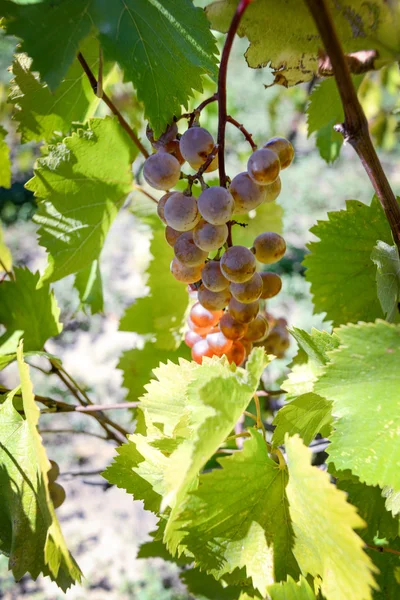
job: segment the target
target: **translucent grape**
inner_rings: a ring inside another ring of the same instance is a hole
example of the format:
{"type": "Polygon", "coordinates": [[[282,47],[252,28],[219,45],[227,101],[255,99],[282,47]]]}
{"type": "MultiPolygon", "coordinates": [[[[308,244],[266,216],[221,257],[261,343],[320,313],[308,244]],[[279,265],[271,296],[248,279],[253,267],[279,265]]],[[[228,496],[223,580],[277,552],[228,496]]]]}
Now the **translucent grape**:
{"type": "Polygon", "coordinates": [[[245,358],[247,358],[251,352],[251,351],[253,347],[253,343],[250,341],[244,338],[240,340],[241,344],[244,346],[245,352],[245,358]]]}
{"type": "MultiPolygon", "coordinates": [[[[218,169],[219,163],[219,158],[217,153],[215,156],[204,172],[209,173],[214,171],[218,169]]],[[[196,171],[201,167],[201,165],[191,164],[190,162],[190,166],[196,171]]]]}
{"type": "Polygon", "coordinates": [[[204,264],[199,265],[195,266],[190,266],[181,264],[175,256],[171,263],[170,270],[175,279],[184,283],[195,283],[201,279],[201,272],[204,264]]]}
{"type": "Polygon", "coordinates": [[[284,256],[286,249],[286,243],[282,236],[273,232],[264,232],[256,237],[254,241],[253,247],[256,259],[262,263],[267,264],[271,264],[277,262],[284,256]]]}
{"type": "Polygon", "coordinates": [[[164,207],[167,200],[172,194],[170,191],[162,196],[158,202],[157,207],[157,213],[159,217],[163,223],[167,224],[164,214],[164,207]]]}
{"type": "Polygon", "coordinates": [[[263,272],[259,274],[262,276],[263,284],[263,289],[261,297],[262,299],[266,299],[271,298],[277,295],[280,291],[282,287],[282,281],[280,277],[276,273],[268,272],[263,272]]]}
{"type": "Polygon", "coordinates": [[[174,247],[175,243],[182,233],[181,231],[177,231],[168,225],[165,230],[165,238],[168,244],[172,247],[174,247]]]}
{"type": "Polygon", "coordinates": [[[224,312],[224,313],[220,320],[220,329],[227,338],[233,340],[238,340],[244,337],[246,333],[248,326],[235,320],[232,315],[228,312],[224,312]]]}
{"type": "Polygon", "coordinates": [[[52,502],[55,509],[56,509],[62,505],[65,500],[66,496],[66,493],[64,488],[59,484],[55,482],[53,482],[49,484],[49,491],[52,502]]]}
{"type": "Polygon", "coordinates": [[[198,247],[205,251],[210,252],[218,249],[224,245],[228,236],[228,228],[226,224],[220,225],[214,225],[201,219],[193,231],[193,235],[194,241],[198,247]]]}
{"type": "Polygon", "coordinates": [[[214,148],[214,141],[213,136],[204,128],[195,126],[188,129],[182,136],[180,140],[180,150],[181,154],[186,161],[190,163],[193,168],[197,170],[205,161],[214,148]]]}
{"type": "Polygon", "coordinates": [[[247,248],[243,246],[232,246],[224,253],[220,261],[220,268],[225,277],[230,281],[236,283],[241,283],[250,279],[256,270],[256,261],[252,252],[247,248]]]}
{"type": "Polygon", "coordinates": [[[200,249],[194,242],[192,232],[188,231],[181,234],[177,240],[174,247],[175,256],[183,265],[194,266],[204,263],[208,256],[208,253],[200,249]]]}
{"type": "Polygon", "coordinates": [[[202,339],[193,345],[191,354],[193,360],[199,364],[201,364],[203,360],[203,357],[213,357],[214,353],[209,346],[206,339],[202,339]]]}
{"type": "Polygon", "coordinates": [[[212,327],[208,326],[209,327],[201,327],[197,325],[191,320],[190,315],[187,320],[187,323],[190,330],[198,334],[202,337],[204,337],[209,333],[211,332],[212,327]]]}
{"type": "Polygon", "coordinates": [[[54,461],[50,460],[51,467],[47,474],[49,482],[50,483],[54,482],[58,477],[60,473],[59,465],[54,461]]]}
{"type": "Polygon", "coordinates": [[[233,197],[235,202],[234,213],[237,214],[244,214],[256,208],[264,202],[266,196],[265,192],[266,186],[261,186],[253,181],[247,172],[242,172],[234,177],[231,183],[229,190],[233,197]]]}
{"type": "Polygon", "coordinates": [[[280,162],[281,169],[285,169],[290,165],[293,160],[294,156],[294,149],[291,143],[287,139],[279,137],[274,137],[267,142],[263,147],[271,150],[277,154],[280,162]]]}
{"type": "Polygon", "coordinates": [[[166,221],[169,226],[178,231],[191,231],[200,219],[200,215],[198,211],[196,199],[192,196],[188,196],[180,192],[173,192],[164,205],[164,216],[166,221]]]}
{"type": "Polygon", "coordinates": [[[249,323],[247,331],[245,336],[245,340],[252,342],[262,341],[268,335],[269,327],[267,320],[262,315],[258,315],[253,321],[249,323]]]}
{"type": "Polygon", "coordinates": [[[273,201],[276,200],[279,195],[281,191],[281,186],[282,186],[280,177],[278,177],[274,182],[265,186],[264,185],[265,194],[264,198],[264,202],[268,203],[273,201]]]}
{"type": "Polygon", "coordinates": [[[250,177],[259,185],[266,185],[274,182],[279,175],[280,169],[280,164],[278,156],[271,150],[266,148],[262,148],[255,151],[250,157],[247,164],[247,170],[250,177]]]}
{"type": "Polygon", "coordinates": [[[250,279],[245,282],[241,283],[230,283],[230,290],[233,297],[240,302],[245,303],[249,303],[258,300],[261,296],[263,289],[263,281],[259,273],[255,272],[250,279]]]}
{"type": "Polygon", "coordinates": [[[191,348],[195,345],[194,344],[203,339],[201,335],[191,330],[190,330],[185,333],[185,342],[188,347],[191,348]]]}
{"type": "Polygon", "coordinates": [[[216,225],[222,225],[228,222],[232,215],[234,208],[234,200],[229,191],[222,187],[218,186],[214,186],[206,189],[201,193],[198,199],[198,209],[202,217],[209,223],[216,225]]]}
{"type": "Polygon", "coordinates": [[[227,354],[227,357],[230,363],[234,362],[239,367],[243,362],[245,360],[246,354],[245,348],[241,341],[234,341],[230,350],[227,354]]]}
{"type": "Polygon", "coordinates": [[[206,263],[202,271],[202,281],[205,287],[211,291],[215,292],[219,292],[224,290],[228,288],[230,283],[225,277],[222,273],[219,261],[212,260],[206,263]]]}
{"type": "Polygon", "coordinates": [[[227,306],[230,300],[231,295],[228,289],[223,290],[219,292],[213,292],[209,290],[203,285],[199,288],[198,297],[198,301],[206,308],[211,311],[221,310],[227,306]]]}
{"type": "Polygon", "coordinates": [[[196,325],[200,327],[212,327],[217,325],[223,313],[223,310],[218,311],[211,311],[207,309],[198,302],[193,305],[191,309],[190,314],[191,321],[196,325]]]}
{"type": "Polygon", "coordinates": [[[221,356],[227,353],[231,348],[233,343],[231,339],[226,338],[224,334],[220,331],[213,333],[209,333],[206,338],[208,344],[211,349],[217,356],[221,356]]]}
{"type": "Polygon", "coordinates": [[[143,173],[144,178],[151,187],[161,190],[167,190],[172,188],[176,185],[180,178],[180,165],[178,160],[173,156],[164,151],[160,151],[147,158],[144,164],[143,173]]]}
{"type": "Polygon", "coordinates": [[[229,312],[235,320],[241,323],[249,323],[255,319],[259,311],[259,303],[258,301],[251,303],[246,304],[239,302],[234,298],[232,297],[229,303],[228,308],[229,312]]]}

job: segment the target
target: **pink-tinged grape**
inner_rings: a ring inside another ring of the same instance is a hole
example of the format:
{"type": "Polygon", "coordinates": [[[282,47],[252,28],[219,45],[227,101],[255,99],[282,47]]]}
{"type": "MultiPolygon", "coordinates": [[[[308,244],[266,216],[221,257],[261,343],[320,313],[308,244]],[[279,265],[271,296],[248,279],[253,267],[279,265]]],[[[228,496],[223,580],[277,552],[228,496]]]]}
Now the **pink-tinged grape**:
{"type": "Polygon", "coordinates": [[[265,190],[267,186],[261,186],[253,181],[247,172],[242,172],[234,177],[229,188],[229,190],[234,199],[235,204],[234,211],[235,214],[244,214],[256,208],[263,203],[266,198],[265,190]]]}
{"type": "Polygon", "coordinates": [[[224,312],[224,313],[220,320],[220,329],[226,338],[233,340],[238,340],[244,337],[246,333],[248,328],[247,324],[236,321],[233,317],[229,312],[224,312]]]}
{"type": "Polygon", "coordinates": [[[263,316],[259,314],[253,321],[249,323],[247,331],[245,336],[245,340],[252,342],[256,342],[264,340],[268,336],[269,326],[267,320],[263,316]]]}
{"type": "Polygon", "coordinates": [[[248,303],[257,301],[261,296],[263,289],[263,281],[259,273],[255,272],[250,279],[245,282],[241,283],[230,283],[230,291],[233,297],[240,302],[244,303],[248,303]]]}
{"type": "Polygon", "coordinates": [[[263,187],[265,191],[264,202],[268,203],[272,202],[277,199],[281,191],[282,186],[280,177],[278,177],[274,182],[263,187]]]}
{"type": "Polygon", "coordinates": [[[241,341],[234,341],[230,350],[227,354],[227,357],[230,363],[234,362],[238,367],[242,364],[246,357],[246,353],[245,348],[241,341]]]}
{"type": "Polygon", "coordinates": [[[255,319],[259,311],[259,301],[245,304],[238,301],[232,297],[229,303],[228,308],[229,312],[235,320],[241,323],[249,323],[255,319]]]}
{"type": "Polygon", "coordinates": [[[280,277],[276,273],[268,272],[263,272],[259,274],[262,276],[263,284],[263,291],[261,297],[263,299],[268,299],[273,297],[277,295],[280,291],[282,287],[282,281],[280,277]]]}
{"type": "Polygon", "coordinates": [[[253,275],[256,269],[256,261],[252,252],[247,248],[243,246],[232,246],[226,250],[220,261],[220,267],[223,274],[229,281],[236,283],[242,283],[250,279],[253,275]]]}
{"type": "Polygon", "coordinates": [[[189,348],[193,348],[194,344],[203,339],[203,337],[199,334],[191,330],[190,330],[185,333],[185,343],[189,348]]]}
{"type": "Polygon", "coordinates": [[[211,349],[217,356],[221,356],[227,353],[231,348],[233,343],[231,339],[226,338],[224,334],[220,331],[216,332],[207,334],[206,341],[207,339],[208,344],[211,349]]]}
{"type": "Polygon", "coordinates": [[[160,151],[147,158],[144,164],[143,173],[144,178],[151,187],[161,190],[167,190],[172,188],[176,185],[180,178],[180,165],[178,160],[173,156],[164,151],[160,151]]]}
{"type": "Polygon", "coordinates": [[[198,296],[198,300],[202,306],[206,308],[211,311],[216,311],[224,309],[228,304],[230,300],[231,295],[228,289],[223,290],[219,292],[213,292],[208,289],[203,285],[199,288],[198,296]]]}
{"type": "Polygon", "coordinates": [[[294,156],[294,149],[291,143],[287,139],[279,137],[274,137],[267,142],[263,147],[271,150],[277,154],[280,162],[281,169],[285,169],[290,165],[293,160],[294,156]]]}
{"type": "Polygon", "coordinates": [[[201,193],[198,199],[198,210],[205,221],[214,225],[223,225],[229,221],[232,215],[234,208],[234,200],[229,191],[222,187],[218,186],[214,186],[206,189],[201,193]]]}
{"type": "Polygon", "coordinates": [[[157,207],[157,213],[159,217],[164,224],[167,224],[164,214],[164,208],[165,204],[168,199],[172,194],[172,192],[168,192],[162,196],[158,202],[157,207]]]}
{"type": "Polygon", "coordinates": [[[205,161],[214,148],[214,140],[212,135],[204,128],[196,126],[193,126],[186,131],[182,136],[180,140],[180,150],[181,154],[186,161],[190,163],[193,168],[197,170],[205,161]]]}
{"type": "Polygon", "coordinates": [[[211,311],[207,309],[198,302],[192,306],[190,313],[190,318],[193,323],[198,326],[203,328],[206,327],[213,327],[217,325],[223,313],[223,310],[215,311],[211,311]]]}
{"type": "Polygon", "coordinates": [[[280,169],[280,164],[278,156],[271,150],[266,148],[262,148],[255,151],[250,157],[247,164],[247,170],[250,177],[259,185],[265,185],[273,183],[279,175],[280,169]]]}
{"type": "Polygon", "coordinates": [[[264,264],[271,264],[280,260],[284,255],[286,251],[286,244],[284,238],[278,234],[273,232],[264,232],[256,237],[253,244],[254,253],[257,260],[264,264]]]}
{"type": "Polygon", "coordinates": [[[204,337],[210,332],[212,328],[210,326],[206,327],[201,327],[197,325],[191,320],[190,315],[187,319],[187,323],[190,330],[198,334],[203,337],[204,337]]]}
{"type": "Polygon", "coordinates": [[[240,340],[241,344],[243,344],[245,351],[245,358],[249,358],[248,357],[250,354],[253,347],[253,343],[250,341],[244,338],[240,340]]]}
{"type": "Polygon", "coordinates": [[[168,225],[165,230],[165,238],[168,244],[173,248],[178,238],[182,235],[182,231],[177,231],[168,225]]]}
{"type": "Polygon", "coordinates": [[[168,225],[174,229],[182,232],[191,230],[200,220],[196,199],[192,196],[188,196],[180,192],[173,192],[164,205],[164,216],[168,225]]]}
{"type": "Polygon", "coordinates": [[[54,461],[50,460],[51,467],[47,473],[48,477],[49,483],[53,483],[58,477],[60,473],[59,465],[54,461]]]}
{"type": "Polygon", "coordinates": [[[188,231],[181,234],[177,240],[174,247],[175,256],[183,265],[194,266],[204,263],[208,256],[208,253],[200,249],[194,242],[192,232],[188,231]]]}
{"type": "Polygon", "coordinates": [[[191,354],[193,360],[199,364],[202,364],[203,358],[208,357],[210,358],[215,355],[211,348],[210,348],[206,339],[202,339],[193,345],[191,354]]]}
{"type": "Polygon", "coordinates": [[[184,265],[180,263],[175,256],[171,263],[170,269],[173,276],[179,281],[185,283],[195,283],[201,279],[201,273],[204,263],[200,265],[193,266],[184,265]]]}
{"type": "Polygon", "coordinates": [[[59,508],[64,502],[66,497],[66,493],[64,487],[59,484],[55,482],[53,482],[49,484],[49,491],[52,502],[55,509],[59,508]]]}
{"type": "Polygon", "coordinates": [[[228,288],[230,283],[225,277],[222,273],[220,266],[220,262],[215,260],[211,260],[206,263],[202,271],[202,281],[204,286],[209,290],[213,292],[220,292],[228,288]]]}
{"type": "Polygon", "coordinates": [[[214,225],[201,219],[193,231],[193,236],[195,244],[201,249],[207,252],[211,252],[218,249],[224,245],[228,236],[228,228],[226,224],[220,225],[214,225]]]}

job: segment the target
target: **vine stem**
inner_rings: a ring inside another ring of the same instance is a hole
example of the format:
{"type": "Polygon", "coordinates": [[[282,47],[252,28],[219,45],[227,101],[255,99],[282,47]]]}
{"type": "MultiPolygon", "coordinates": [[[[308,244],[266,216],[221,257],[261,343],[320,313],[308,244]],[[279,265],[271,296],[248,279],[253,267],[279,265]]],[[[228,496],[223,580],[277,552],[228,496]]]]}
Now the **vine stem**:
{"type": "MultiPolygon", "coordinates": [[[[103,90],[101,98],[109,108],[113,114],[117,117],[121,125],[142,154],[145,158],[149,158],[149,153],[143,145],[138,137],[113,102],[103,90]]],[[[97,80],[81,52],[79,52],[77,56],[80,63],[90,83],[94,93],[98,96],[99,85],[97,80]]]]}
{"type": "Polygon", "coordinates": [[[390,548],[383,546],[377,546],[369,544],[365,544],[367,548],[383,553],[391,553],[400,556],[400,551],[390,548]]]}
{"type": "Polygon", "coordinates": [[[359,101],[351,76],[349,66],[345,56],[330,12],[328,8],[326,0],[305,0],[316,25],[332,67],[343,107],[345,118],[343,124],[336,125],[335,128],[353,148],[359,157],[367,173],[382,206],[391,229],[396,246],[400,249],[400,207],[392,190],[376,152],[370,137],[367,119],[359,101]]]}
{"type": "Polygon", "coordinates": [[[229,123],[233,124],[236,128],[242,132],[246,140],[247,140],[251,147],[254,152],[257,148],[257,146],[254,141],[252,137],[252,135],[244,126],[231,116],[227,115],[226,119],[229,123]]]}
{"type": "Polygon", "coordinates": [[[219,148],[219,172],[220,186],[226,187],[227,179],[225,168],[225,134],[227,118],[227,91],[226,86],[228,62],[234,38],[243,15],[246,9],[253,0],[240,0],[238,4],[230,25],[227,34],[221,57],[218,80],[218,134],[217,141],[219,148]]]}

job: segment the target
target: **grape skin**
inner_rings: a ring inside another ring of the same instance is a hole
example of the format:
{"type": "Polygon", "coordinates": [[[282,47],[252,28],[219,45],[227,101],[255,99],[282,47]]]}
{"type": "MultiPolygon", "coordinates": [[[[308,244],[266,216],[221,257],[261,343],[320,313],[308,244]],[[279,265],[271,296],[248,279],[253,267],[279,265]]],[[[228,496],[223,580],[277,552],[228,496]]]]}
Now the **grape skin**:
{"type": "Polygon", "coordinates": [[[52,502],[55,509],[59,508],[63,503],[65,501],[66,495],[65,489],[59,484],[55,482],[53,482],[49,484],[49,491],[52,502]]]}
{"type": "Polygon", "coordinates": [[[262,272],[260,274],[263,281],[263,291],[261,297],[263,299],[268,299],[273,297],[277,295],[280,291],[282,287],[282,281],[280,277],[276,273],[268,272],[262,272]]]}
{"type": "Polygon", "coordinates": [[[233,297],[240,302],[244,303],[248,303],[256,301],[260,298],[263,290],[263,282],[262,278],[259,273],[256,272],[248,281],[241,283],[230,283],[230,290],[233,297]]]}
{"type": "Polygon", "coordinates": [[[230,363],[234,362],[239,367],[244,361],[246,357],[246,353],[245,348],[241,341],[238,340],[233,342],[231,350],[228,352],[227,357],[230,363]]]}
{"type": "Polygon", "coordinates": [[[256,318],[259,311],[259,301],[245,304],[237,301],[236,299],[232,297],[229,303],[228,308],[229,312],[235,320],[241,323],[249,323],[256,318]]]}
{"type": "Polygon", "coordinates": [[[191,330],[188,330],[185,334],[185,344],[190,348],[191,348],[195,345],[194,344],[203,339],[201,335],[191,330]]]}
{"type": "Polygon", "coordinates": [[[231,283],[226,279],[221,270],[219,261],[212,260],[206,263],[202,271],[202,281],[204,286],[209,290],[215,292],[219,292],[224,290],[228,288],[231,283]]]}
{"type": "Polygon", "coordinates": [[[228,304],[231,298],[231,295],[228,289],[223,290],[219,292],[213,292],[209,290],[203,285],[199,288],[198,296],[198,300],[202,306],[206,308],[211,311],[215,311],[224,309],[228,304]]]}
{"type": "Polygon", "coordinates": [[[177,240],[182,234],[182,232],[176,230],[169,226],[167,226],[165,230],[165,238],[168,244],[173,248],[177,240]]]}
{"type": "Polygon", "coordinates": [[[258,186],[251,178],[247,172],[242,172],[234,177],[231,183],[229,190],[233,197],[235,203],[234,214],[244,214],[256,208],[264,202],[266,198],[265,186],[258,186]]]}
{"type": "Polygon", "coordinates": [[[214,140],[211,134],[204,128],[196,126],[193,126],[186,131],[182,136],[180,140],[180,151],[183,158],[196,170],[200,168],[214,148],[214,140]]]}
{"type": "Polygon", "coordinates": [[[201,279],[201,273],[204,263],[193,267],[181,264],[175,256],[171,262],[170,270],[173,276],[179,281],[186,283],[195,283],[201,279]]]}
{"type": "Polygon", "coordinates": [[[172,194],[170,191],[162,196],[158,202],[157,207],[157,213],[159,217],[164,224],[167,224],[164,214],[164,208],[165,204],[168,199],[172,194]]]}
{"type": "Polygon", "coordinates": [[[245,336],[245,340],[252,342],[262,341],[266,338],[268,334],[269,328],[267,320],[263,316],[259,314],[251,323],[249,323],[247,331],[245,336]]]}
{"type": "Polygon", "coordinates": [[[144,178],[151,187],[161,190],[167,190],[172,188],[176,185],[180,178],[180,165],[178,160],[173,156],[164,151],[160,151],[147,158],[144,164],[143,173],[144,178]]]}
{"type": "Polygon", "coordinates": [[[202,219],[198,223],[193,231],[193,236],[195,244],[201,249],[208,252],[211,252],[218,249],[224,245],[228,236],[228,228],[226,224],[220,225],[214,225],[202,219]]]}
{"type": "Polygon", "coordinates": [[[284,255],[286,251],[286,244],[284,238],[278,234],[273,232],[264,232],[256,237],[253,244],[254,253],[257,260],[264,264],[271,264],[280,260],[284,255]]]}
{"type": "Polygon", "coordinates": [[[191,309],[190,314],[191,321],[196,325],[200,327],[213,327],[217,325],[224,311],[211,311],[203,307],[200,302],[196,302],[191,309]]]}
{"type": "Polygon", "coordinates": [[[224,253],[220,261],[220,267],[223,274],[229,281],[236,283],[242,283],[250,279],[256,270],[256,261],[252,252],[247,248],[243,246],[232,246],[224,253]]]}
{"type": "Polygon", "coordinates": [[[206,339],[202,339],[193,345],[191,354],[193,360],[199,364],[202,364],[203,357],[207,357],[211,358],[214,354],[214,353],[209,346],[206,339]]]}
{"type": "Polygon", "coordinates": [[[204,264],[205,260],[207,259],[208,253],[200,249],[194,242],[192,231],[181,233],[174,246],[175,255],[179,262],[185,265],[192,266],[196,266],[200,264],[204,264]]]}
{"type": "Polygon", "coordinates": [[[271,150],[277,154],[280,162],[281,169],[285,169],[290,165],[293,160],[294,156],[294,149],[291,143],[287,139],[279,137],[274,137],[267,142],[263,147],[271,150]]]}
{"type": "Polygon", "coordinates": [[[234,208],[234,200],[229,191],[222,187],[218,186],[214,186],[208,188],[201,193],[198,199],[198,210],[205,221],[214,225],[223,225],[229,221],[232,215],[234,208]]]}
{"type": "Polygon", "coordinates": [[[53,483],[58,477],[60,473],[59,465],[54,461],[50,460],[51,467],[48,472],[47,474],[49,483],[53,483]]]}
{"type": "Polygon", "coordinates": [[[201,327],[195,324],[189,316],[187,319],[187,323],[190,330],[198,334],[202,337],[205,337],[211,331],[212,327],[208,326],[206,327],[201,327]]]}
{"type": "Polygon", "coordinates": [[[268,203],[272,202],[277,199],[281,191],[281,189],[282,185],[281,180],[279,176],[274,182],[265,186],[264,187],[265,192],[264,203],[268,203]]]}
{"type": "Polygon", "coordinates": [[[250,157],[247,164],[247,170],[250,177],[259,185],[265,185],[273,183],[279,175],[280,169],[280,164],[278,156],[271,150],[266,148],[262,148],[255,151],[250,157]]]}
{"type": "Polygon", "coordinates": [[[221,331],[216,331],[218,332],[208,333],[206,339],[208,344],[211,349],[217,356],[221,356],[227,353],[231,349],[233,342],[227,338],[225,336],[221,331]]]}
{"type": "Polygon", "coordinates": [[[164,216],[166,221],[169,226],[178,231],[190,231],[197,224],[200,219],[196,199],[192,196],[187,196],[180,192],[173,192],[164,205],[164,216]]]}
{"type": "Polygon", "coordinates": [[[221,318],[219,326],[224,335],[229,339],[234,340],[238,340],[244,337],[246,333],[248,326],[235,320],[229,312],[225,312],[221,318]]]}

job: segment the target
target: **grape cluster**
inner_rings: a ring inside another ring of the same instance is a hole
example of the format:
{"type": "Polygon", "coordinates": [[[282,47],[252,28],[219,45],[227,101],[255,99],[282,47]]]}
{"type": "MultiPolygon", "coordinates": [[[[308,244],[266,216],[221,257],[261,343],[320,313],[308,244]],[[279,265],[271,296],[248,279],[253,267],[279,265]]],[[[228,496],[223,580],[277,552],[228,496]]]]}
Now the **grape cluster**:
{"type": "Polygon", "coordinates": [[[55,509],[61,506],[65,500],[66,496],[65,490],[60,484],[56,482],[60,472],[58,464],[54,461],[50,459],[51,467],[49,471],[48,471],[49,491],[51,499],[53,503],[55,509]]]}
{"type": "Polygon", "coordinates": [[[186,192],[170,191],[181,179],[181,166],[185,161],[199,174],[217,169],[218,161],[213,136],[196,122],[180,138],[175,123],[156,141],[148,131],[148,136],[156,152],[146,159],[143,172],[146,182],[156,189],[166,191],[158,203],[158,215],[166,226],[165,235],[167,243],[174,248],[174,258],[171,264],[171,273],[179,281],[189,285],[189,293],[195,302],[190,311],[185,341],[192,351],[192,359],[201,364],[203,356],[226,355],[229,361],[241,366],[253,345],[271,337],[269,320],[260,311],[260,300],[266,300],[278,294],[283,283],[276,273],[265,271],[257,272],[257,261],[268,266],[283,258],[286,248],[285,240],[275,232],[265,232],[256,237],[251,248],[232,244],[230,231],[234,223],[233,216],[247,213],[264,203],[275,201],[281,190],[280,171],[290,165],[294,156],[293,146],[285,138],[272,138],[260,149],[255,150],[249,158],[246,171],[235,176],[227,189],[220,186],[208,187],[199,175],[203,190],[197,199],[192,194],[190,184],[186,192]]]}

